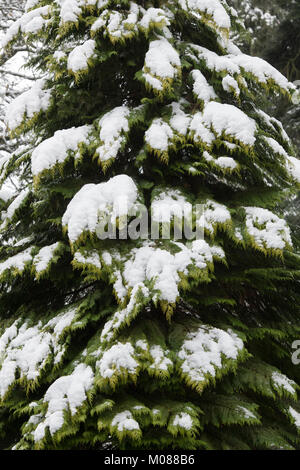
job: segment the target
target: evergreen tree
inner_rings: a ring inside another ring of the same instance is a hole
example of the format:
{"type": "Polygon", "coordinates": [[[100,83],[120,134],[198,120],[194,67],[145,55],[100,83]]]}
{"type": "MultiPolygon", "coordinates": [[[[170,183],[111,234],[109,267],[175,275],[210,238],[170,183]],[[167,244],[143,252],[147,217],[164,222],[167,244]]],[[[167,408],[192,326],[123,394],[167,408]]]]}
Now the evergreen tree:
{"type": "Polygon", "coordinates": [[[260,109],[266,93],[290,95],[293,89],[285,77],[265,61],[243,54],[228,37],[238,21],[236,13],[224,0],[172,0],[130,2],[126,0],[28,0],[25,15],[8,30],[4,44],[7,50],[22,37],[27,43],[39,45],[29,65],[44,75],[30,90],[16,99],[7,111],[7,123],[14,136],[34,131],[33,149],[16,151],[2,169],[2,182],[19,171],[26,186],[2,213],[1,237],[0,360],[0,426],[1,448],[28,449],[100,449],[108,446],[124,449],[299,449],[300,405],[297,396],[300,378],[292,343],[299,338],[299,255],[295,252],[289,228],[280,211],[280,202],[300,184],[300,166],[281,123],[260,109]],[[146,205],[154,227],[160,220],[179,229],[183,223],[176,209],[184,208],[186,222],[194,230],[204,224],[205,240],[150,238],[125,239],[128,220],[131,226],[146,205]],[[118,236],[116,241],[102,237],[110,221],[118,236]],[[191,213],[197,203],[205,212],[191,213]]]}

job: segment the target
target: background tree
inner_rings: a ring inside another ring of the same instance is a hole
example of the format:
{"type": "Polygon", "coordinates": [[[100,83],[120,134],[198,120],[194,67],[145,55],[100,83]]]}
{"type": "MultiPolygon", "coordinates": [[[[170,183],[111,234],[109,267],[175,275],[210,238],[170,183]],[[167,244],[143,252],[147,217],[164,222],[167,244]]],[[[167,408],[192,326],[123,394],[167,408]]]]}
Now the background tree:
{"type": "Polygon", "coordinates": [[[238,22],[237,13],[223,1],[140,2],[89,0],[44,1],[32,0],[27,3],[26,14],[9,29],[3,44],[7,51],[21,38],[28,44],[40,42],[28,65],[37,68],[42,76],[29,91],[17,98],[7,110],[7,124],[15,136],[34,131],[34,150],[14,153],[5,166],[4,179],[17,170],[32,180],[2,212],[0,277],[1,285],[0,312],[2,333],[0,339],[1,447],[18,449],[97,448],[104,446],[155,449],[254,449],[299,448],[300,405],[298,400],[299,370],[291,361],[292,343],[299,336],[299,255],[293,250],[290,232],[280,210],[280,203],[300,182],[299,160],[294,157],[292,145],[280,122],[260,109],[266,93],[290,95],[294,90],[286,78],[265,61],[243,54],[229,39],[230,28],[238,22]],[[191,215],[193,204],[202,204],[205,211],[186,218],[192,230],[204,223],[205,240],[193,240],[140,239],[101,240],[100,225],[104,230],[109,220],[119,235],[124,235],[126,223],[141,211],[142,203],[149,209],[153,226],[160,221],[181,227],[178,206],[191,215]],[[176,202],[176,209],[166,212],[176,202]]]}
{"type": "MultiPolygon", "coordinates": [[[[239,14],[245,25],[245,29],[234,35],[235,39],[245,51],[248,50],[252,55],[256,55],[268,61],[292,81],[297,83],[300,78],[300,37],[299,33],[300,27],[300,6],[299,1],[284,2],[280,0],[274,2],[255,0],[234,1],[239,14]]],[[[300,102],[299,90],[292,103],[285,99],[266,100],[266,108],[270,114],[280,119],[293,142],[295,152],[299,155],[300,143],[300,102]]],[[[300,244],[300,235],[299,214],[300,204],[299,195],[285,205],[285,215],[292,229],[298,244],[300,244]]]]}
{"type": "MultiPolygon", "coordinates": [[[[5,122],[5,110],[8,104],[27,88],[30,88],[30,83],[33,78],[32,73],[26,73],[23,67],[30,53],[29,47],[20,42],[16,42],[9,52],[0,49],[0,168],[4,169],[7,161],[10,157],[12,153],[26,145],[28,139],[23,136],[19,138],[12,138],[5,122]]],[[[0,0],[0,40],[2,40],[9,27],[24,13],[25,1],[21,0],[0,0]]],[[[19,186],[26,185],[26,181],[21,182],[16,173],[7,180],[0,193],[0,199],[6,202],[15,192],[19,190],[19,186]]]]}

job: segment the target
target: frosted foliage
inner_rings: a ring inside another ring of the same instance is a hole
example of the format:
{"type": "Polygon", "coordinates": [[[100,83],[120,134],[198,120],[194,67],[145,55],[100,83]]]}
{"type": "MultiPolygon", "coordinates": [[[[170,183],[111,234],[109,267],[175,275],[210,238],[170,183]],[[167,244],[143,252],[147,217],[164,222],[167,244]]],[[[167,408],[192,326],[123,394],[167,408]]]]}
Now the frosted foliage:
{"type": "Polygon", "coordinates": [[[119,432],[138,430],[140,429],[137,421],[133,419],[133,417],[130,411],[125,411],[115,415],[111,423],[112,427],[116,427],[119,432]]]}
{"type": "Polygon", "coordinates": [[[69,152],[73,152],[76,159],[80,156],[79,148],[79,144],[84,143],[88,143],[89,134],[92,130],[92,126],[82,126],[82,127],[66,129],[55,132],[54,136],[45,140],[34,149],[31,158],[32,175],[36,176],[46,170],[49,170],[58,164],[62,164],[69,156],[69,152]]]}
{"type": "Polygon", "coordinates": [[[268,210],[257,207],[245,207],[246,217],[246,226],[248,234],[253,237],[256,245],[261,248],[282,250],[287,246],[292,246],[292,242],[289,228],[285,220],[280,218],[268,210]]]}
{"type": "Polygon", "coordinates": [[[135,206],[138,194],[136,186],[132,179],[126,175],[119,175],[112,178],[107,183],[93,184],[88,184],[82,187],[80,191],[76,194],[69,204],[62,220],[63,226],[68,226],[68,234],[71,242],[75,242],[84,232],[94,233],[100,220],[104,220],[104,217],[109,217],[113,224],[118,217],[126,216],[129,210],[135,206]]]}
{"type": "Polygon", "coordinates": [[[187,115],[181,108],[179,103],[174,102],[171,104],[172,110],[172,115],[170,120],[170,124],[172,128],[177,133],[184,136],[187,134],[191,120],[191,116],[187,115]]]}
{"type": "Polygon", "coordinates": [[[254,413],[252,412],[247,408],[242,406],[238,406],[236,410],[242,413],[244,418],[249,419],[256,419],[256,417],[254,413]]]}
{"type": "MultiPolygon", "coordinates": [[[[180,6],[185,10],[200,13],[204,13],[210,16],[218,27],[221,28],[229,29],[231,25],[230,18],[221,2],[218,0],[179,0],[180,6]]],[[[200,20],[201,15],[197,16],[200,20]]]]}
{"type": "Polygon", "coordinates": [[[134,349],[132,345],[128,342],[124,344],[119,342],[118,342],[109,349],[105,351],[102,357],[97,363],[97,368],[101,376],[105,379],[110,379],[114,375],[119,373],[123,370],[130,374],[135,374],[138,367],[138,363],[134,357],[134,349]]]}
{"type": "Polygon", "coordinates": [[[1,358],[0,381],[0,396],[3,398],[18,376],[29,381],[33,381],[39,378],[43,369],[48,362],[59,363],[65,351],[66,345],[60,344],[59,339],[64,330],[71,324],[76,314],[72,309],[66,312],[58,315],[53,319],[49,321],[46,325],[42,326],[41,322],[37,325],[30,327],[27,322],[20,324],[18,320],[9,328],[5,332],[0,339],[0,354],[1,358]]]}
{"type": "Polygon", "coordinates": [[[32,257],[31,252],[32,252],[32,248],[28,248],[28,249],[13,256],[0,263],[0,276],[8,270],[12,271],[13,270],[17,270],[15,271],[22,272],[25,268],[26,264],[32,261],[32,257]]]}
{"type": "Polygon", "coordinates": [[[289,157],[287,153],[284,149],[275,139],[268,137],[264,137],[265,140],[269,146],[270,146],[274,153],[276,153],[288,159],[289,157]]]}
{"type": "Polygon", "coordinates": [[[153,221],[160,222],[168,222],[170,223],[173,218],[176,217],[180,219],[184,217],[191,217],[192,209],[192,205],[180,192],[175,190],[170,189],[166,192],[162,191],[159,195],[154,198],[151,205],[151,217],[153,221]]]}
{"type": "Polygon", "coordinates": [[[230,75],[243,75],[247,73],[261,84],[265,84],[272,82],[284,90],[292,90],[295,88],[280,72],[267,62],[260,58],[249,56],[240,52],[236,47],[233,52],[224,56],[220,56],[214,52],[201,46],[191,44],[191,52],[186,53],[194,60],[202,60],[208,69],[218,72],[226,72],[230,75]]]}
{"type": "Polygon", "coordinates": [[[210,102],[205,106],[203,114],[203,122],[209,127],[211,126],[218,137],[221,137],[223,133],[231,137],[245,145],[253,146],[256,139],[255,135],[257,128],[256,123],[253,119],[248,117],[245,113],[235,106],[214,102],[210,102]]]}
{"type": "Polygon", "coordinates": [[[295,410],[295,409],[290,406],[289,409],[289,413],[292,417],[294,423],[296,427],[300,429],[300,413],[295,410]]]}
{"type": "Polygon", "coordinates": [[[82,6],[84,6],[86,0],[55,0],[55,2],[60,8],[60,12],[61,24],[68,23],[68,22],[75,23],[78,21],[78,17],[79,17],[82,11],[82,6]]]}
{"type": "MultiPolygon", "coordinates": [[[[172,114],[169,123],[160,118],[154,119],[151,125],[145,134],[145,140],[149,147],[155,152],[166,152],[174,145],[176,134],[182,135],[191,140],[196,144],[207,147],[211,147],[217,139],[222,139],[234,140],[243,145],[253,147],[255,143],[257,127],[255,121],[238,108],[232,105],[223,104],[213,101],[208,101],[209,97],[208,93],[213,92],[201,87],[201,98],[205,103],[203,112],[197,112],[192,115],[186,114],[181,108],[180,103],[172,103],[172,114]]],[[[237,166],[235,162],[222,158],[214,162],[222,168],[228,168],[233,169],[237,166]]]]}
{"type": "Polygon", "coordinates": [[[151,42],[149,49],[145,57],[145,64],[143,70],[143,77],[148,85],[158,91],[162,91],[166,80],[174,80],[178,75],[181,64],[178,53],[166,38],[162,38],[151,42]]]}
{"type": "Polygon", "coordinates": [[[58,378],[48,389],[44,397],[44,402],[48,404],[47,412],[38,425],[33,433],[35,442],[42,440],[45,436],[46,427],[48,428],[52,436],[64,425],[64,412],[69,411],[73,416],[83,404],[87,397],[87,391],[90,390],[93,384],[94,374],[90,366],[88,366],[82,363],[77,366],[71,375],[58,378]]]}
{"type": "Polygon", "coordinates": [[[3,188],[3,186],[0,190],[0,199],[5,202],[7,202],[12,198],[14,194],[14,190],[10,188],[3,188]]]}
{"type": "Polygon", "coordinates": [[[148,32],[151,28],[155,27],[158,29],[163,29],[170,24],[169,20],[167,17],[166,12],[159,8],[150,8],[146,10],[140,6],[133,2],[130,2],[130,8],[128,13],[121,13],[117,11],[105,9],[100,15],[98,19],[93,24],[91,30],[92,34],[93,34],[102,29],[104,36],[108,36],[112,42],[125,40],[139,33],[139,31],[148,32]]]}
{"type": "Polygon", "coordinates": [[[231,222],[231,216],[229,211],[225,206],[215,202],[215,201],[210,200],[205,203],[203,213],[197,222],[201,226],[202,226],[211,233],[215,233],[214,232],[218,225],[222,225],[231,222]]]}
{"type": "Polygon", "coordinates": [[[222,79],[222,85],[224,90],[228,92],[232,92],[233,91],[238,97],[240,94],[240,90],[239,86],[237,82],[234,78],[229,75],[228,75],[222,79]]]}
{"type": "Polygon", "coordinates": [[[298,183],[300,183],[300,160],[294,157],[290,156],[288,156],[286,162],[286,164],[287,170],[293,179],[298,183]]]}
{"type": "Polygon", "coordinates": [[[153,364],[152,363],[149,370],[153,369],[163,371],[168,371],[168,368],[173,366],[173,365],[172,361],[166,355],[170,352],[167,350],[164,351],[159,345],[155,345],[151,346],[149,351],[152,358],[153,364]]]}
{"type": "Polygon", "coordinates": [[[37,114],[42,111],[46,111],[50,104],[50,100],[51,94],[49,90],[44,89],[45,84],[45,80],[39,79],[34,85],[31,89],[25,92],[19,96],[8,106],[6,116],[6,120],[9,128],[13,130],[20,126],[23,122],[24,118],[31,119],[37,114]]]}
{"type": "Polygon", "coordinates": [[[173,132],[170,126],[165,122],[161,119],[154,119],[151,125],[145,134],[145,140],[149,147],[160,152],[164,152],[168,150],[170,141],[173,137],[173,132]]]}
{"type": "Polygon", "coordinates": [[[77,251],[74,256],[74,260],[78,263],[84,265],[91,265],[97,269],[101,269],[101,263],[99,255],[96,251],[97,250],[91,250],[86,253],[87,254],[82,254],[81,252],[77,251]]]}
{"type": "MultiPolygon", "coordinates": [[[[126,308],[122,309],[114,314],[111,320],[107,321],[105,325],[101,334],[101,341],[107,341],[111,340],[118,329],[130,322],[130,317],[135,308],[137,304],[136,295],[141,292],[145,300],[149,297],[149,291],[143,283],[139,283],[134,286],[130,295],[130,300],[126,308]]],[[[117,295],[120,300],[123,296],[127,293],[125,288],[124,295],[123,291],[117,290],[117,295]]],[[[117,287],[115,284],[115,290],[117,287]]]]}
{"type": "Polygon", "coordinates": [[[33,264],[35,268],[37,274],[40,274],[47,270],[56,250],[59,248],[60,244],[61,243],[57,242],[53,244],[52,245],[43,247],[39,252],[34,258],[33,264]]]}
{"type": "Polygon", "coordinates": [[[27,0],[25,6],[25,12],[27,12],[31,9],[35,7],[36,7],[39,2],[39,0],[27,0]]]}
{"type": "Polygon", "coordinates": [[[94,56],[96,45],[95,41],[93,39],[89,39],[83,44],[78,46],[69,54],[68,59],[68,70],[69,70],[75,73],[82,71],[84,71],[88,69],[89,60],[93,58],[94,56]]]}
{"type": "Polygon", "coordinates": [[[180,367],[183,374],[186,375],[191,382],[199,383],[207,381],[207,376],[215,377],[217,370],[223,368],[224,359],[237,360],[240,351],[243,349],[243,342],[236,334],[229,330],[228,332],[215,328],[211,328],[203,326],[193,333],[190,333],[184,342],[178,354],[179,359],[183,361],[180,367]]]}
{"type": "Polygon", "coordinates": [[[150,8],[145,11],[145,13],[140,22],[140,27],[145,30],[149,30],[151,25],[158,25],[162,23],[165,26],[169,26],[170,24],[169,20],[166,16],[166,12],[163,10],[159,8],[150,8]]]}
{"type": "Polygon", "coordinates": [[[45,26],[50,22],[46,18],[50,12],[50,6],[47,5],[33,10],[24,14],[24,15],[12,24],[7,31],[2,41],[2,47],[6,47],[18,34],[20,32],[24,34],[37,34],[45,26]]]}
{"type": "MultiPolygon", "coordinates": [[[[212,263],[213,259],[212,248],[203,240],[197,240],[192,242],[190,249],[181,243],[176,243],[180,251],[174,254],[159,248],[155,248],[146,243],[143,247],[132,250],[131,260],[126,261],[123,275],[128,287],[134,287],[136,284],[147,281],[154,281],[154,288],[160,292],[159,297],[161,300],[165,300],[171,303],[175,302],[179,294],[178,285],[180,282],[179,272],[188,275],[188,267],[191,265],[199,269],[203,269],[207,268],[207,263],[212,263]]],[[[222,258],[225,253],[220,253],[222,258]]]]}
{"type": "Polygon", "coordinates": [[[276,69],[270,64],[264,60],[258,57],[254,57],[243,54],[239,54],[235,55],[231,55],[229,56],[232,61],[246,72],[253,74],[260,83],[266,83],[270,80],[274,82],[283,89],[287,90],[294,89],[294,86],[276,69]]]}
{"type": "MultiPolygon", "coordinates": [[[[229,56],[220,56],[214,52],[209,50],[204,47],[193,44],[191,47],[191,51],[196,54],[196,60],[199,59],[205,62],[207,68],[213,71],[218,72],[227,72],[232,75],[241,73],[239,66],[232,61],[229,56]]],[[[191,55],[192,59],[193,57],[192,53],[191,55]]]]}
{"type": "Polygon", "coordinates": [[[272,381],[274,386],[278,389],[282,389],[286,392],[290,394],[295,395],[296,391],[296,383],[283,374],[282,374],[278,372],[273,372],[272,375],[272,381]]]}
{"type": "Polygon", "coordinates": [[[129,125],[128,121],[129,113],[129,109],[125,106],[121,106],[123,107],[118,107],[107,113],[101,118],[99,122],[100,132],[100,137],[101,145],[98,147],[97,152],[99,155],[101,161],[103,162],[117,157],[119,151],[122,147],[126,141],[125,135],[129,130],[129,125]]]}
{"type": "Polygon", "coordinates": [[[186,430],[190,430],[192,428],[193,424],[193,423],[192,419],[190,415],[184,412],[177,414],[173,420],[173,426],[180,427],[186,430]]]}
{"type": "Polygon", "coordinates": [[[223,156],[224,157],[220,157],[214,160],[214,163],[221,168],[225,170],[232,170],[236,169],[238,165],[236,161],[232,158],[231,157],[223,156]]]}
{"type": "Polygon", "coordinates": [[[193,91],[196,97],[200,100],[206,102],[208,102],[217,98],[217,96],[215,92],[213,86],[209,85],[205,77],[200,71],[201,70],[193,70],[191,73],[194,82],[193,87],[193,91]]]}
{"type": "Polygon", "coordinates": [[[22,205],[30,193],[30,191],[27,187],[26,189],[22,190],[19,194],[9,206],[5,214],[4,219],[4,223],[5,223],[13,218],[16,212],[22,205]]]}

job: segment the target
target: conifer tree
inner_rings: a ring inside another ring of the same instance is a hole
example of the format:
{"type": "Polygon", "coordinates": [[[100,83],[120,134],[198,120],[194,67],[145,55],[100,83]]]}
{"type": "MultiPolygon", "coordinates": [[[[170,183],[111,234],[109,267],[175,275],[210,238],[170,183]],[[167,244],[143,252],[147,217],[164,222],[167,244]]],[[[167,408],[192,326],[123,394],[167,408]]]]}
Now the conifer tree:
{"type": "Polygon", "coordinates": [[[280,122],[265,113],[260,107],[266,93],[291,95],[294,86],[266,61],[243,54],[228,37],[238,21],[236,13],[224,0],[163,0],[130,2],[126,0],[28,0],[25,15],[8,30],[4,45],[7,50],[19,39],[39,46],[29,65],[43,76],[30,90],[16,99],[7,111],[7,125],[14,136],[34,132],[31,150],[18,149],[2,167],[1,182],[18,171],[26,182],[24,189],[3,208],[1,225],[0,300],[0,428],[1,448],[26,449],[223,449],[294,449],[300,446],[299,366],[292,345],[299,337],[299,256],[294,249],[290,230],[280,211],[282,200],[295,191],[300,182],[300,163],[293,155],[292,145],[280,122]],[[121,236],[145,206],[154,227],[160,220],[178,228],[183,222],[174,207],[184,209],[191,230],[204,225],[204,239],[152,239],[150,231],[135,239],[121,236]],[[110,222],[119,237],[114,240],[100,236],[110,222]],[[204,212],[191,212],[198,203],[204,212]]]}

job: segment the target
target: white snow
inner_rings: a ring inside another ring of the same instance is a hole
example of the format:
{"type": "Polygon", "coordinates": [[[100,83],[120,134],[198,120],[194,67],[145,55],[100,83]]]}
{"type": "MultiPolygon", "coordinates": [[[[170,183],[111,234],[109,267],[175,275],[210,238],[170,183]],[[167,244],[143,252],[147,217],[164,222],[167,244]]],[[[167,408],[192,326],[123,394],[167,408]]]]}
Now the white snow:
{"type": "Polygon", "coordinates": [[[203,113],[203,122],[209,127],[211,126],[218,137],[221,137],[223,133],[228,136],[247,146],[253,146],[256,140],[256,135],[257,126],[255,121],[238,108],[232,105],[218,103],[216,102],[210,102],[206,104],[203,113]]]}
{"type": "Polygon", "coordinates": [[[138,283],[147,281],[154,281],[154,288],[160,292],[159,297],[161,300],[165,300],[171,303],[175,302],[179,294],[178,287],[180,280],[179,272],[188,275],[188,267],[193,265],[199,269],[203,269],[207,267],[207,262],[212,262],[213,258],[212,249],[204,240],[194,240],[191,245],[191,249],[180,243],[175,243],[181,250],[173,255],[168,251],[158,248],[154,248],[145,242],[144,246],[132,250],[130,259],[125,263],[124,278],[129,287],[133,287],[138,283]]]}
{"type": "Polygon", "coordinates": [[[203,227],[211,233],[214,233],[218,225],[222,225],[231,222],[231,216],[229,211],[226,206],[218,203],[212,200],[209,200],[205,203],[203,213],[197,221],[198,225],[203,227]]]}
{"type": "Polygon", "coordinates": [[[139,425],[137,421],[133,419],[133,417],[130,411],[124,411],[115,415],[111,423],[112,427],[116,427],[119,432],[127,431],[138,430],[140,429],[139,425]]]}
{"type": "Polygon", "coordinates": [[[175,79],[178,75],[181,64],[178,52],[173,47],[168,40],[162,37],[163,38],[150,42],[149,49],[145,57],[145,64],[143,70],[144,74],[143,75],[146,82],[153,88],[159,91],[163,90],[165,81],[175,79]],[[150,77],[154,79],[153,81],[150,77]]]}
{"type": "Polygon", "coordinates": [[[172,104],[171,102],[172,111],[172,115],[170,120],[170,124],[174,131],[181,135],[186,136],[188,131],[189,126],[191,121],[191,116],[186,114],[181,108],[179,103],[173,102],[172,104]]]}
{"type": "Polygon", "coordinates": [[[48,5],[38,8],[26,13],[17,20],[10,26],[5,35],[2,41],[2,47],[4,48],[21,32],[26,35],[27,34],[35,34],[39,32],[45,26],[50,22],[46,18],[50,12],[50,7],[51,6],[48,5]]]}
{"type": "Polygon", "coordinates": [[[197,98],[205,103],[216,99],[217,97],[213,87],[208,83],[205,77],[200,71],[201,70],[193,70],[191,73],[194,82],[193,87],[193,91],[197,98]]]}
{"type": "Polygon", "coordinates": [[[88,250],[90,251],[83,252],[77,251],[74,255],[74,260],[78,263],[84,265],[91,265],[100,270],[102,266],[98,252],[95,250],[88,250]]]}
{"type": "Polygon", "coordinates": [[[180,191],[169,188],[166,192],[164,191],[160,192],[153,200],[151,204],[151,220],[158,222],[166,222],[170,223],[174,217],[180,219],[184,217],[191,217],[192,209],[192,204],[182,195],[180,191]]]}
{"type": "Polygon", "coordinates": [[[44,400],[48,405],[47,413],[40,424],[36,428],[34,432],[34,439],[36,443],[45,437],[46,428],[48,427],[52,436],[64,425],[64,411],[70,410],[71,415],[75,415],[78,410],[87,398],[86,392],[91,388],[93,384],[94,374],[90,366],[80,363],[74,370],[71,375],[59,377],[48,389],[44,397],[44,400]]]}
{"type": "Polygon", "coordinates": [[[290,174],[293,179],[298,183],[300,183],[300,160],[294,157],[290,156],[287,157],[286,166],[287,170],[290,174]]]}
{"type": "Polygon", "coordinates": [[[40,0],[27,0],[25,4],[25,12],[27,12],[32,9],[36,7],[38,4],[40,0]]]}
{"type": "Polygon", "coordinates": [[[71,151],[74,155],[75,159],[80,157],[79,146],[80,143],[87,143],[92,126],[86,126],[79,127],[77,128],[73,127],[69,129],[60,130],[55,132],[54,136],[45,140],[34,149],[31,158],[31,166],[33,175],[36,176],[46,170],[49,170],[58,164],[62,164],[67,159],[71,151]]]}
{"type": "Polygon", "coordinates": [[[212,145],[215,139],[215,137],[213,133],[212,133],[210,129],[210,125],[205,123],[203,119],[203,113],[199,112],[196,112],[192,117],[189,130],[193,141],[196,143],[201,144],[203,143],[210,146],[212,145]]]}
{"type": "Polygon", "coordinates": [[[106,161],[117,157],[119,151],[126,141],[125,135],[129,130],[128,118],[130,113],[129,109],[125,105],[120,107],[117,107],[105,114],[99,121],[100,133],[100,139],[101,143],[96,152],[98,153],[101,161],[106,161]]]}
{"type": "Polygon", "coordinates": [[[209,50],[204,47],[193,44],[191,44],[191,53],[196,53],[196,57],[201,60],[205,62],[207,68],[212,71],[221,72],[227,72],[232,75],[240,73],[240,69],[238,65],[234,63],[230,56],[220,56],[214,52],[209,50]]]}
{"type": "Polygon", "coordinates": [[[8,221],[12,219],[17,210],[19,209],[30,193],[30,189],[26,188],[24,189],[23,189],[9,206],[6,211],[4,220],[4,224],[8,221]]]}
{"type": "Polygon", "coordinates": [[[285,150],[275,139],[268,137],[264,136],[264,138],[267,143],[275,153],[280,155],[286,158],[287,160],[289,157],[289,156],[285,150]]]}
{"type": "Polygon", "coordinates": [[[180,350],[178,356],[183,361],[180,367],[182,372],[193,382],[205,382],[207,374],[215,378],[216,373],[216,369],[221,369],[223,366],[224,356],[228,359],[237,359],[239,353],[243,348],[243,342],[235,333],[230,330],[226,331],[210,327],[204,326],[199,328],[197,332],[189,333],[180,350]]]}
{"type": "Polygon", "coordinates": [[[25,268],[26,264],[32,261],[32,256],[31,254],[32,250],[32,246],[24,251],[17,254],[11,257],[0,263],[0,276],[2,276],[5,271],[10,270],[17,270],[18,272],[22,272],[25,268]]]}
{"type": "Polygon", "coordinates": [[[289,408],[289,412],[292,417],[294,421],[295,426],[298,428],[300,428],[300,413],[295,410],[295,409],[290,406],[289,408]]]}
{"type": "Polygon", "coordinates": [[[248,234],[253,237],[257,246],[261,248],[274,249],[284,249],[287,245],[292,247],[292,242],[289,228],[285,220],[280,218],[269,210],[257,207],[245,207],[246,217],[246,226],[248,234]]]}
{"type": "Polygon", "coordinates": [[[257,418],[253,412],[247,408],[242,406],[238,406],[237,409],[237,410],[242,412],[244,417],[247,419],[257,419],[257,418]]]}
{"type": "Polygon", "coordinates": [[[3,186],[0,190],[0,199],[4,202],[8,202],[13,196],[15,191],[12,189],[8,187],[3,188],[3,186]]]}
{"type": "Polygon", "coordinates": [[[267,84],[269,80],[273,81],[281,88],[286,90],[290,90],[295,88],[281,73],[270,64],[264,60],[258,57],[255,57],[244,54],[239,54],[235,55],[229,55],[230,60],[235,64],[246,72],[252,74],[260,83],[267,84]]]}
{"type": "Polygon", "coordinates": [[[169,26],[170,22],[166,15],[166,13],[163,9],[150,7],[151,8],[147,9],[140,22],[139,21],[139,26],[146,31],[148,31],[152,25],[158,26],[158,25],[162,24],[165,26],[169,26]]]}
{"type": "Polygon", "coordinates": [[[85,0],[55,0],[55,2],[60,8],[60,12],[61,24],[72,22],[70,23],[77,23],[79,17],[82,11],[82,7],[84,6],[85,2],[85,0]]]}
{"type": "Polygon", "coordinates": [[[149,369],[159,370],[164,371],[168,371],[169,368],[173,366],[173,365],[172,361],[166,355],[170,352],[167,350],[163,350],[161,346],[157,345],[152,345],[150,348],[149,352],[152,358],[153,362],[150,367],[149,369]]]}
{"type": "Polygon", "coordinates": [[[228,92],[230,92],[234,91],[234,92],[238,97],[240,94],[240,90],[239,86],[237,82],[234,78],[229,75],[226,75],[222,80],[222,85],[224,90],[228,92]]]}
{"type": "Polygon", "coordinates": [[[60,244],[61,243],[57,242],[53,244],[52,245],[43,247],[39,252],[34,258],[33,263],[36,273],[40,275],[41,274],[45,271],[46,271],[54,255],[56,250],[59,248],[60,244]]]}
{"type": "Polygon", "coordinates": [[[95,53],[96,43],[93,39],[89,39],[83,44],[76,47],[71,52],[68,57],[68,63],[67,61],[68,70],[76,74],[81,71],[84,71],[88,69],[89,60],[93,58],[95,53]]]}
{"type": "MultiPolygon", "coordinates": [[[[143,283],[137,283],[132,290],[130,296],[130,300],[126,308],[117,311],[110,320],[107,321],[104,326],[101,335],[101,341],[110,341],[114,336],[119,329],[124,326],[130,322],[130,317],[133,311],[136,306],[137,302],[136,298],[137,294],[142,293],[145,300],[149,297],[149,291],[143,283]]],[[[124,287],[125,292],[117,295],[119,298],[123,298],[123,297],[127,292],[124,287]]]]}
{"type": "Polygon", "coordinates": [[[281,389],[282,388],[287,392],[293,395],[297,394],[296,393],[296,383],[283,374],[282,374],[278,372],[273,372],[271,377],[273,384],[277,389],[281,389]]]}
{"type": "Polygon", "coordinates": [[[236,169],[238,165],[236,161],[232,158],[227,156],[223,156],[216,159],[215,159],[214,163],[218,166],[223,169],[227,169],[232,170],[236,169]]]}
{"type": "Polygon", "coordinates": [[[9,104],[6,115],[6,119],[8,126],[11,130],[14,130],[22,124],[24,118],[31,119],[37,114],[42,111],[46,111],[50,105],[51,91],[44,89],[45,83],[45,79],[37,80],[33,87],[29,90],[25,92],[20,95],[9,104]]]}
{"type": "Polygon", "coordinates": [[[162,152],[166,152],[169,147],[169,142],[173,137],[173,132],[170,126],[160,118],[155,118],[151,125],[145,134],[145,140],[151,149],[156,150],[162,152]]]}
{"type": "Polygon", "coordinates": [[[100,360],[98,360],[96,365],[99,370],[100,374],[103,378],[112,378],[115,374],[119,375],[124,370],[130,374],[135,375],[138,367],[138,364],[134,357],[134,349],[130,342],[124,343],[119,342],[114,344],[110,349],[106,350],[100,360]]]}
{"type": "Polygon", "coordinates": [[[0,396],[3,397],[16,379],[17,373],[20,377],[20,379],[35,380],[39,377],[43,368],[50,357],[54,354],[53,362],[58,363],[61,359],[65,351],[66,346],[58,342],[59,338],[63,332],[73,321],[75,314],[74,310],[68,311],[56,316],[45,325],[38,324],[31,327],[25,322],[19,326],[19,321],[17,321],[9,328],[5,332],[0,339],[0,354],[2,357],[2,363],[0,371],[0,396]]]}
{"type": "MultiPolygon", "coordinates": [[[[196,12],[202,14],[209,15],[217,26],[222,29],[229,29],[231,25],[230,18],[223,5],[221,1],[217,0],[179,0],[180,6],[185,10],[191,12],[196,12]]],[[[201,19],[203,15],[199,15],[199,19],[201,19]]]]}
{"type": "Polygon", "coordinates": [[[80,191],[76,194],[69,204],[62,220],[63,226],[68,227],[68,234],[71,242],[75,242],[84,232],[94,233],[100,220],[107,216],[114,224],[117,218],[127,215],[130,209],[134,207],[138,197],[137,187],[131,178],[126,175],[117,175],[105,183],[95,184],[88,184],[82,187],[80,191]]]}
{"type": "Polygon", "coordinates": [[[177,426],[183,428],[187,430],[189,430],[193,427],[193,423],[192,419],[190,415],[184,412],[182,412],[180,413],[175,415],[174,419],[173,420],[173,426],[177,426]]]}

